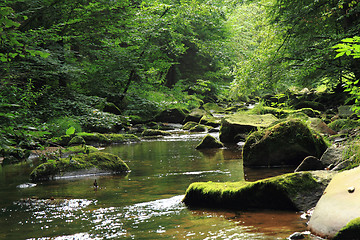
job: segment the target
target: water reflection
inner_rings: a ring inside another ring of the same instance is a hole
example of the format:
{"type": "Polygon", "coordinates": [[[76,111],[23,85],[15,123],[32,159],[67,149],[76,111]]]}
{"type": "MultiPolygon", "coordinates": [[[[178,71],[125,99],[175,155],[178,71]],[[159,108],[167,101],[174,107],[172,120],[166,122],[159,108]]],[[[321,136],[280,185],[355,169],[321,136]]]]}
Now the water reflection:
{"type": "Polygon", "coordinates": [[[246,179],[255,180],[279,173],[265,169],[259,170],[245,169],[245,176],[241,160],[241,151],[237,149],[224,149],[197,151],[194,147],[200,142],[202,135],[193,135],[177,135],[158,140],[152,140],[124,145],[114,145],[104,150],[116,154],[128,164],[131,170],[128,176],[91,176],[38,183],[36,187],[28,187],[29,175],[32,168],[31,163],[4,168],[0,168],[0,239],[150,239],[164,239],[168,238],[185,239],[274,239],[290,235],[292,231],[300,231],[304,228],[298,214],[289,212],[228,212],[201,210],[189,210],[180,202],[189,184],[196,181],[238,181],[246,179]],[[99,187],[95,192],[93,185],[95,178],[99,187]]]}

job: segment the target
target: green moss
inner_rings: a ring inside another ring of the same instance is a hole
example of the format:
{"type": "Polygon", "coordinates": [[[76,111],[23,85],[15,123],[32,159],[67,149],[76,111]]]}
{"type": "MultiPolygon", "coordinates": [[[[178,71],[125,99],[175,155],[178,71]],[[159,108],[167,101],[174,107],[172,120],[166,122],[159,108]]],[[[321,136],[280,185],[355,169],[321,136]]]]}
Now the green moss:
{"type": "Polygon", "coordinates": [[[41,164],[31,172],[30,176],[33,181],[46,180],[51,178],[57,175],[61,175],[68,172],[75,172],[80,170],[84,170],[88,169],[95,168],[112,172],[120,173],[124,173],[129,171],[129,167],[117,156],[109,153],[99,152],[95,152],[88,154],[79,154],[79,155],[67,158],[62,158],[55,160],[49,160],[45,163],[41,164]]]}
{"type": "Polygon", "coordinates": [[[70,146],[75,145],[79,145],[86,144],[86,143],[83,137],[79,136],[77,136],[73,137],[69,142],[68,145],[70,146]]]}
{"type": "Polygon", "coordinates": [[[65,148],[66,149],[62,150],[62,153],[69,154],[76,154],[81,153],[86,154],[99,151],[98,149],[92,146],[84,145],[74,145],[76,146],[72,146],[65,148]]]}
{"type": "Polygon", "coordinates": [[[72,136],[68,135],[62,135],[64,136],[56,137],[52,138],[51,140],[52,142],[57,144],[61,146],[68,146],[69,143],[72,138],[72,136]]]}
{"type": "Polygon", "coordinates": [[[257,208],[286,209],[299,209],[297,201],[302,194],[318,187],[318,183],[312,176],[310,173],[292,173],[253,182],[247,182],[243,181],[239,182],[227,182],[223,183],[205,182],[200,182],[192,183],[188,188],[185,196],[183,200],[185,204],[191,207],[205,207],[218,208],[241,209],[257,208]]]}
{"type": "Polygon", "coordinates": [[[198,125],[198,123],[191,121],[189,122],[188,122],[184,125],[182,129],[185,130],[189,130],[197,125],[198,125]]]}
{"type": "Polygon", "coordinates": [[[206,126],[201,124],[197,124],[197,125],[193,127],[188,131],[193,132],[205,132],[207,128],[206,126]]]}
{"type": "Polygon", "coordinates": [[[109,139],[111,143],[115,143],[132,142],[136,142],[141,140],[135,135],[133,134],[104,134],[105,137],[109,139]]]}
{"type": "Polygon", "coordinates": [[[216,118],[210,115],[204,115],[200,120],[200,124],[209,125],[207,126],[218,127],[220,125],[221,121],[219,118],[216,118]]]}
{"type": "Polygon", "coordinates": [[[215,103],[207,103],[203,105],[203,107],[206,111],[210,112],[219,113],[224,113],[225,111],[226,110],[215,103]]]}
{"type": "Polygon", "coordinates": [[[349,223],[337,233],[333,239],[333,240],[352,239],[358,239],[360,235],[360,218],[356,218],[352,220],[349,223]]]}
{"type": "Polygon", "coordinates": [[[165,131],[153,129],[147,129],[143,131],[141,135],[144,137],[160,136],[167,136],[172,134],[170,133],[165,131]]]}
{"type": "Polygon", "coordinates": [[[284,121],[266,129],[254,132],[249,135],[243,148],[243,154],[244,164],[251,165],[266,165],[270,166],[275,165],[297,165],[306,157],[310,155],[320,158],[323,152],[326,150],[327,146],[323,138],[318,134],[310,129],[302,122],[298,120],[290,120],[288,121],[284,121]]]}
{"type": "Polygon", "coordinates": [[[249,114],[244,112],[240,112],[226,117],[221,120],[220,137],[221,142],[227,143],[235,141],[235,136],[242,133],[248,133],[256,130],[260,128],[266,128],[268,127],[278,120],[276,117],[271,114],[261,115],[257,115],[249,114]]]}

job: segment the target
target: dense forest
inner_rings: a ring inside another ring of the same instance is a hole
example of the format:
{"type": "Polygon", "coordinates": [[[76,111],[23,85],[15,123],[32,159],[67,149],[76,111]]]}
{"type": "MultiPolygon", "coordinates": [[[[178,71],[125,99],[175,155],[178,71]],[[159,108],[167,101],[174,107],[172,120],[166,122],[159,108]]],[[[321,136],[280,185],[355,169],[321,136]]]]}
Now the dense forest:
{"type": "Polygon", "coordinates": [[[2,156],[13,155],[18,159],[27,156],[27,150],[47,145],[50,137],[64,135],[66,131],[119,132],[134,124],[149,121],[162,110],[177,107],[190,110],[210,102],[229,106],[254,99],[258,101],[266,95],[281,96],[287,92],[306,88],[318,91],[346,94],[346,100],[359,106],[360,48],[360,5],[358,0],[245,0],[241,1],[225,0],[111,0],[3,0],[0,4],[0,147],[2,156]]]}

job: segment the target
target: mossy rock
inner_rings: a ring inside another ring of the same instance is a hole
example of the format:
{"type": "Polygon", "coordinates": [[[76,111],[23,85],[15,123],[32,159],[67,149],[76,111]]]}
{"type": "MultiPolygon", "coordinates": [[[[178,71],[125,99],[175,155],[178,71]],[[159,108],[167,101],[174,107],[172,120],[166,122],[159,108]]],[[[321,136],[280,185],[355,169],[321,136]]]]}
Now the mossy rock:
{"type": "Polygon", "coordinates": [[[271,114],[261,115],[257,115],[249,114],[242,112],[236,113],[226,117],[221,120],[220,137],[220,141],[224,143],[236,143],[235,137],[239,134],[246,133],[259,129],[257,128],[264,128],[268,127],[276,121],[279,120],[271,114]]]}
{"type": "Polygon", "coordinates": [[[199,123],[195,122],[189,121],[191,122],[187,122],[182,128],[184,130],[189,130],[194,127],[198,125],[198,124],[199,123]]]}
{"type": "Polygon", "coordinates": [[[86,142],[83,137],[80,136],[76,136],[74,137],[70,140],[68,144],[69,146],[80,145],[86,144],[86,142]]]}
{"type": "Polygon", "coordinates": [[[207,130],[207,126],[201,124],[197,124],[197,125],[193,127],[188,131],[193,132],[205,132],[207,130]]]}
{"type": "Polygon", "coordinates": [[[109,139],[111,143],[117,143],[132,142],[136,142],[140,141],[139,137],[133,134],[103,134],[105,137],[109,139]]]}
{"type": "Polygon", "coordinates": [[[202,106],[207,112],[214,113],[224,113],[225,111],[226,110],[218,105],[219,104],[213,103],[207,103],[202,106]]]}
{"type": "Polygon", "coordinates": [[[74,136],[66,135],[62,135],[64,136],[56,137],[52,138],[51,140],[52,142],[61,146],[68,146],[70,141],[73,137],[74,136]]]}
{"type": "Polygon", "coordinates": [[[205,136],[199,144],[199,145],[196,146],[196,149],[200,149],[215,148],[220,148],[224,147],[224,145],[214,137],[209,134],[205,136]]]}
{"type": "Polygon", "coordinates": [[[352,239],[359,239],[360,233],[360,217],[352,220],[343,228],[334,236],[333,240],[337,240],[352,239]]]}
{"type": "Polygon", "coordinates": [[[192,110],[191,111],[186,117],[184,121],[185,122],[200,122],[200,121],[203,116],[210,115],[211,117],[211,114],[205,110],[204,109],[196,108],[192,110]]]}
{"type": "Polygon", "coordinates": [[[191,184],[187,190],[183,201],[188,207],[213,208],[225,208],[235,210],[259,209],[300,210],[306,210],[314,206],[320,197],[323,190],[324,186],[315,179],[311,173],[303,172],[305,173],[292,173],[265,179],[254,182],[248,182],[244,181],[238,182],[226,182],[222,183],[216,182],[196,182],[191,184]],[[320,194],[314,194],[314,192],[320,192],[320,194]]]}
{"type": "Polygon", "coordinates": [[[200,124],[203,124],[209,126],[216,127],[220,126],[221,122],[221,119],[213,117],[212,115],[204,115],[200,120],[200,124]]]}
{"type": "Polygon", "coordinates": [[[75,154],[79,154],[79,153],[83,154],[87,154],[100,151],[98,149],[92,146],[84,145],[73,145],[75,146],[71,146],[64,149],[61,149],[61,156],[58,157],[61,157],[75,154]]]}
{"type": "Polygon", "coordinates": [[[177,123],[181,123],[185,120],[187,111],[186,109],[176,108],[171,108],[173,109],[168,109],[163,111],[156,116],[155,115],[155,120],[156,122],[177,123]]]}
{"type": "Polygon", "coordinates": [[[151,129],[147,129],[143,131],[141,135],[144,137],[163,136],[167,136],[171,135],[171,133],[161,130],[151,129]]]}
{"type": "Polygon", "coordinates": [[[275,166],[288,165],[297,166],[308,156],[312,156],[320,158],[321,156],[327,148],[327,146],[323,138],[318,134],[311,130],[303,123],[297,120],[289,120],[277,124],[269,128],[259,131],[253,132],[247,139],[243,148],[243,161],[245,166],[275,166]]]}
{"type": "Polygon", "coordinates": [[[37,167],[31,172],[30,177],[33,181],[48,180],[56,176],[61,176],[65,175],[70,172],[75,174],[81,171],[88,170],[92,173],[100,172],[119,173],[126,173],[130,170],[126,163],[121,160],[118,156],[109,153],[101,152],[94,152],[89,154],[81,154],[67,158],[62,158],[55,160],[49,160],[45,163],[41,164],[37,167]]]}

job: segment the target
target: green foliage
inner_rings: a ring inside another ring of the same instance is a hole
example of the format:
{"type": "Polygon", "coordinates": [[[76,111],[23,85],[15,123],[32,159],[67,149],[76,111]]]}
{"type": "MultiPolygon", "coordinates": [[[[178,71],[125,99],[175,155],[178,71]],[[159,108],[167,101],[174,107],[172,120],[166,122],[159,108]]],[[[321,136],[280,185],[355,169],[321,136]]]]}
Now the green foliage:
{"type": "Polygon", "coordinates": [[[80,123],[77,119],[69,117],[58,117],[60,118],[55,118],[49,121],[47,125],[48,126],[48,130],[53,133],[53,136],[58,137],[59,137],[65,134],[70,135],[71,135],[76,132],[81,132],[82,128],[80,123]]]}

